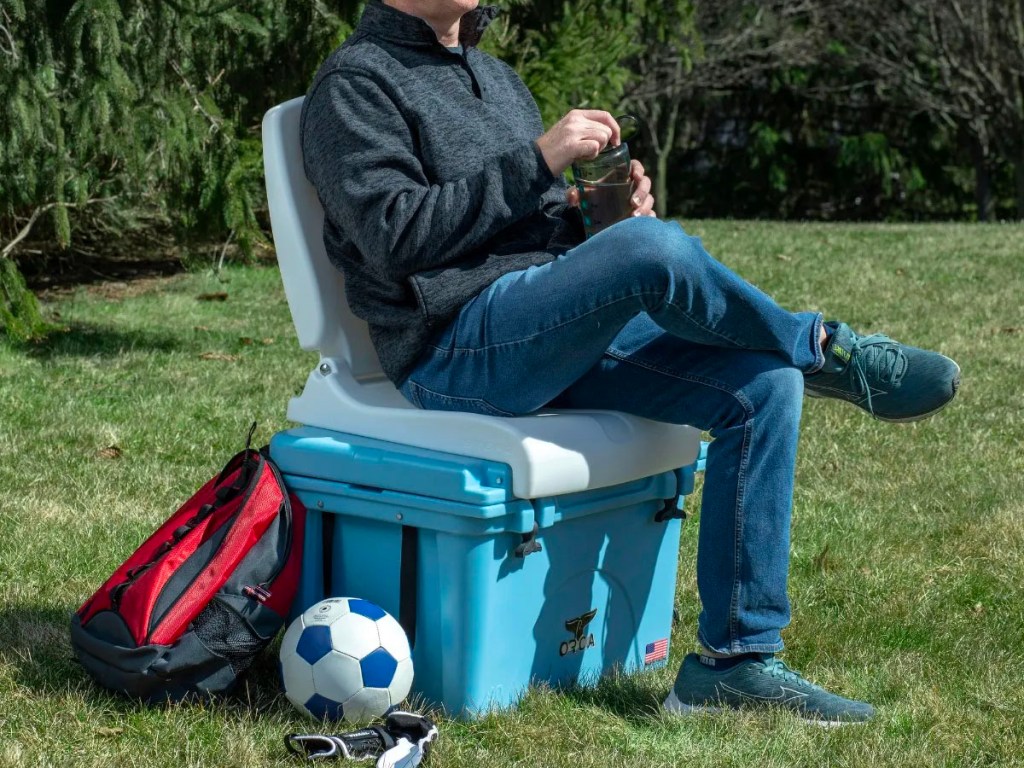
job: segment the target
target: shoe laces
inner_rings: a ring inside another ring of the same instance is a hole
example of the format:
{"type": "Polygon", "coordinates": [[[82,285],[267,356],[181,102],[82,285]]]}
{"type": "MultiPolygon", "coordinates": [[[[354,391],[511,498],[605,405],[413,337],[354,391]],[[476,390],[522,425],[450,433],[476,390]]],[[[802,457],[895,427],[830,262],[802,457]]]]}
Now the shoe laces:
{"type": "Polygon", "coordinates": [[[763,673],[779,679],[785,682],[796,683],[813,688],[818,688],[814,684],[807,680],[798,672],[788,667],[784,662],[777,658],[771,657],[764,661],[763,673]]]}
{"type": "Polygon", "coordinates": [[[906,355],[900,348],[899,344],[884,334],[874,334],[866,337],[856,337],[852,345],[851,354],[851,364],[855,380],[866,397],[867,410],[874,415],[870,381],[880,382],[889,385],[894,389],[900,386],[909,365],[906,355]]]}

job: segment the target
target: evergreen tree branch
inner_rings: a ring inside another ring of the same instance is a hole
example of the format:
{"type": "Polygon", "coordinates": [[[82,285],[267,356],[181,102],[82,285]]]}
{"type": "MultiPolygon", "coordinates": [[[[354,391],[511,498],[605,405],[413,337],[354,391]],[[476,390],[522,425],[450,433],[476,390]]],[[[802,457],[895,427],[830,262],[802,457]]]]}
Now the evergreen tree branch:
{"type": "Polygon", "coordinates": [[[212,8],[201,11],[184,7],[174,0],[162,0],[163,3],[182,15],[190,15],[197,18],[203,18],[215,16],[242,4],[243,0],[228,0],[212,8]]]}
{"type": "Polygon", "coordinates": [[[232,229],[228,237],[221,248],[219,256],[214,272],[217,276],[221,273],[224,264],[228,249],[235,237],[236,231],[232,229]]]}
{"type": "Polygon", "coordinates": [[[11,255],[19,243],[26,238],[41,215],[61,204],[67,208],[78,208],[90,205],[111,202],[117,199],[117,196],[104,198],[92,198],[80,203],[66,203],[50,202],[36,208],[31,215],[27,222],[11,241],[0,250],[0,259],[6,259],[11,255]]]}
{"type": "MultiPolygon", "coordinates": [[[[174,71],[180,78],[192,97],[195,111],[202,115],[210,124],[210,130],[212,134],[220,131],[222,120],[215,116],[210,114],[208,110],[204,108],[200,99],[198,89],[188,80],[180,66],[176,61],[171,61],[170,65],[174,71]]],[[[219,80],[220,74],[217,77],[219,80]]]]}
{"type": "Polygon", "coordinates": [[[11,57],[16,64],[19,60],[18,50],[14,39],[7,25],[11,23],[10,18],[4,9],[0,9],[0,16],[3,16],[0,20],[0,35],[6,38],[6,44],[0,38],[0,52],[11,57]]]}

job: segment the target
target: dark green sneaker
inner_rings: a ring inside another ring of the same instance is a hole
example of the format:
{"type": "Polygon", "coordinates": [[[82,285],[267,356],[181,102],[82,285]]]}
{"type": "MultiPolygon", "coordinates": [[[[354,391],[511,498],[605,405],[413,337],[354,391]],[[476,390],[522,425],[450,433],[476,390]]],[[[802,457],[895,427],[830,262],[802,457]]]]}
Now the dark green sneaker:
{"type": "Polygon", "coordinates": [[[842,399],[860,407],[882,421],[904,422],[922,419],[939,411],[953,399],[960,385],[960,368],[953,360],[941,354],[901,344],[882,334],[860,337],[845,323],[829,322],[833,332],[824,350],[825,363],[821,371],[805,376],[805,391],[809,396],[842,399]]]}
{"type": "Polygon", "coordinates": [[[777,707],[791,710],[808,723],[826,726],[865,723],[874,716],[874,708],[866,703],[845,698],[827,691],[811,683],[773,656],[767,654],[742,661],[723,671],[714,668],[716,660],[690,653],[684,660],[672,690],[662,705],[669,712],[684,714],[703,712],[719,712],[724,708],[754,708],[777,707]]]}

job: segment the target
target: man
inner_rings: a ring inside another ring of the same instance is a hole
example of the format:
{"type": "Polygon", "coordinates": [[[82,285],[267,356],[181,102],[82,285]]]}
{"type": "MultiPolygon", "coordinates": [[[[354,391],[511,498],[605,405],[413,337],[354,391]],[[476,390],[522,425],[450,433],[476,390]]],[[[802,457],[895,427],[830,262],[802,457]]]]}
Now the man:
{"type": "Polygon", "coordinates": [[[513,417],[544,407],[611,409],[711,430],[697,553],[700,653],[687,656],[664,706],[675,713],[764,702],[790,708],[812,722],[864,722],[874,714],[871,705],[838,696],[811,684],[776,658],[789,617],[787,592],[790,517],[799,422],[804,393],[847,400],[888,421],[913,420],[937,411],[953,399],[960,373],[953,360],[878,336],[864,337],[815,313],[790,313],[716,261],[681,226],[654,218],[649,178],[635,161],[633,216],[584,241],[579,214],[561,176],[571,163],[620,142],[619,129],[611,114],[595,110],[573,110],[546,132],[530,93],[510,68],[474,47],[495,12],[473,0],[373,0],[349,40],[329,57],[316,76],[304,106],[302,136],[306,170],[326,210],[324,234],[328,254],[345,273],[349,304],[367,322],[385,372],[416,406],[513,417]]]}

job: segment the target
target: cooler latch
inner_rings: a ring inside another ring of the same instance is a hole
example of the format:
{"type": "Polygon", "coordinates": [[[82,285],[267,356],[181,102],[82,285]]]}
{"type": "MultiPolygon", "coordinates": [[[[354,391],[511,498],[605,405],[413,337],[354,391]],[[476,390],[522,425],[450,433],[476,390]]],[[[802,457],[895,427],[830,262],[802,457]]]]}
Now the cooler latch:
{"type": "Polygon", "coordinates": [[[654,518],[655,522],[664,522],[673,519],[678,519],[685,520],[687,516],[685,510],[681,507],[679,502],[683,498],[682,494],[673,497],[665,499],[662,507],[656,514],[654,518]]]}
{"type": "Polygon", "coordinates": [[[536,539],[539,529],[538,523],[534,522],[532,530],[528,533],[522,534],[522,542],[515,549],[513,554],[517,557],[524,558],[528,555],[533,553],[542,551],[542,547],[536,539]]]}
{"type": "Polygon", "coordinates": [[[677,491],[675,496],[664,500],[664,506],[655,514],[655,522],[663,522],[673,519],[685,520],[687,516],[685,510],[679,502],[694,490],[696,472],[703,470],[707,447],[707,443],[702,443],[701,451],[697,461],[690,465],[676,469],[677,491]]]}

